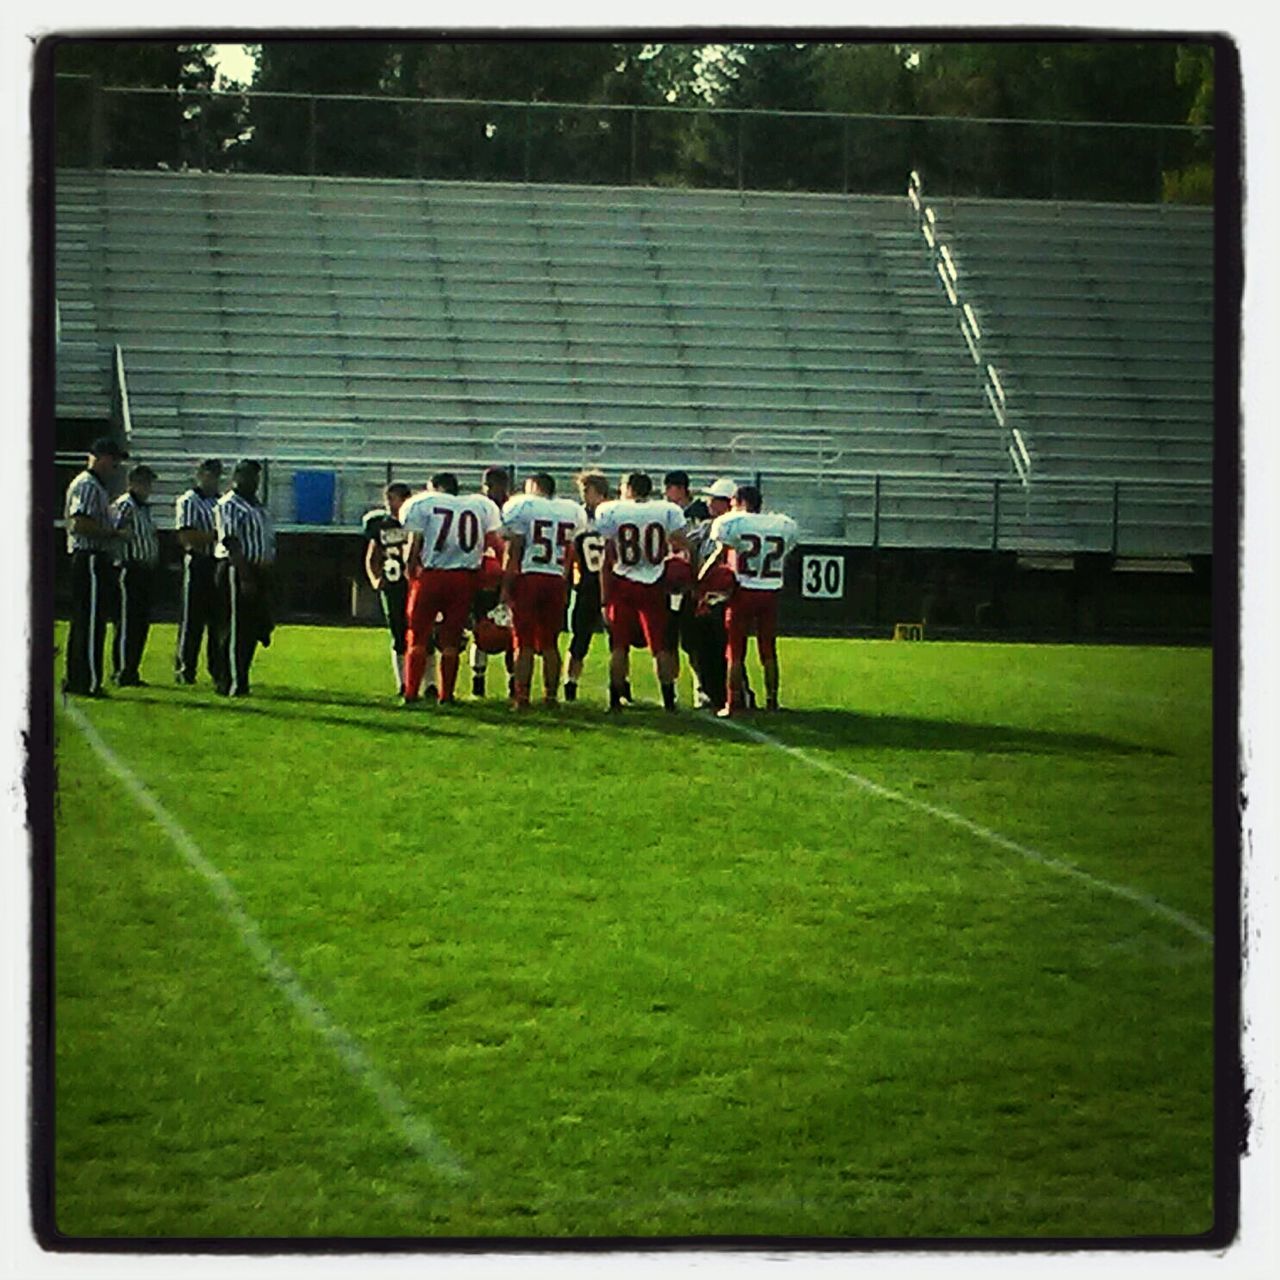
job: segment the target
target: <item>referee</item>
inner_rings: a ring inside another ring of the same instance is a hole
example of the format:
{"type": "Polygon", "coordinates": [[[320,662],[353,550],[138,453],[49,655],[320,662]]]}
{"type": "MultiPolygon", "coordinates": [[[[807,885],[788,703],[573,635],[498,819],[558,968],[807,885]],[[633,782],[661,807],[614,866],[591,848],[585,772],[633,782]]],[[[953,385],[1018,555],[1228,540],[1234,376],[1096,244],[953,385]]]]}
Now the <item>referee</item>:
{"type": "Polygon", "coordinates": [[[257,496],[262,466],[254,460],[241,460],[233,470],[233,486],[215,505],[216,544],[214,549],[217,610],[215,635],[222,678],[215,686],[220,695],[243,696],[250,694],[250,669],[257,645],[269,646],[273,626],[271,602],[272,572],[275,556],[275,532],[271,516],[257,496]]]}
{"type": "Polygon", "coordinates": [[[148,465],[140,464],[128,470],[126,491],[109,509],[120,539],[115,551],[117,594],[113,650],[113,680],[119,687],[144,686],[139,670],[150,626],[154,573],[159,561],[159,541],[149,502],[156,474],[148,465]]]}
{"type": "Polygon", "coordinates": [[[181,608],[175,657],[175,681],[189,685],[195,684],[201,645],[207,634],[206,659],[209,673],[216,686],[226,680],[219,662],[220,653],[215,640],[214,618],[215,614],[214,547],[217,540],[214,514],[223,467],[219,459],[206,459],[196,468],[194,485],[176,499],[174,525],[183,554],[183,568],[181,608]]]}
{"type": "Polygon", "coordinates": [[[109,484],[120,461],[128,457],[127,451],[109,437],[100,437],[91,444],[86,468],[73,479],[67,489],[64,508],[67,548],[70,555],[71,608],[63,692],[92,697],[106,696],[102,686],[106,622],[110,612],[111,588],[111,551],[120,537],[111,522],[109,484]]]}

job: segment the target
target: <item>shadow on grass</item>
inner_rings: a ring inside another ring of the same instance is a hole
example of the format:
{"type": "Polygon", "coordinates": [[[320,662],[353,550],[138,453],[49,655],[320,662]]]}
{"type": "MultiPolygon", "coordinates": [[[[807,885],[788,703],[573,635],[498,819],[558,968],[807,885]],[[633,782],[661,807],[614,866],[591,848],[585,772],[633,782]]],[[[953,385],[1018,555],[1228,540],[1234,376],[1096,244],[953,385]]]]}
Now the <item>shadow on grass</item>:
{"type": "MultiPolygon", "coordinates": [[[[719,722],[709,713],[683,708],[673,716],[655,704],[641,703],[613,716],[598,704],[562,703],[549,709],[536,701],[526,710],[515,714],[503,698],[463,699],[448,709],[425,704],[406,709],[391,697],[364,696],[344,691],[266,685],[246,699],[189,696],[194,690],[177,689],[173,700],[158,692],[131,692],[128,700],[337,726],[391,734],[434,734],[456,738],[467,736],[466,725],[483,724],[510,732],[513,742],[538,738],[544,750],[570,750],[574,743],[553,731],[715,739],[751,748],[768,744],[719,722]],[[324,706],[342,707],[367,713],[361,716],[325,715],[324,706]]],[[[1171,756],[1168,750],[1093,734],[1067,733],[1007,725],[930,718],[872,715],[842,708],[810,708],[746,715],[737,723],[797,748],[831,749],[844,747],[874,751],[945,752],[980,754],[1171,756]]]]}
{"type": "MultiPolygon", "coordinates": [[[[190,697],[190,691],[180,691],[176,699],[150,692],[130,691],[129,695],[116,698],[116,703],[143,703],[210,714],[272,719],[329,726],[397,736],[424,735],[457,738],[465,735],[444,725],[441,717],[433,717],[419,709],[406,709],[391,703],[381,706],[369,699],[361,701],[351,699],[338,703],[327,700],[332,705],[341,705],[379,714],[378,718],[324,714],[320,711],[289,711],[280,703],[290,701],[255,692],[246,698],[228,698],[209,693],[207,697],[190,697]]],[[[324,703],[319,699],[307,698],[303,701],[324,703]]]]}
{"type": "MultiPolygon", "coordinates": [[[[928,718],[870,715],[839,708],[817,708],[744,716],[741,723],[797,747],[856,747],[880,751],[949,752],[992,754],[1171,756],[1167,749],[1123,741],[1100,735],[1051,731],[1015,726],[928,718]]],[[[755,741],[743,736],[743,742],[755,741]]]]}

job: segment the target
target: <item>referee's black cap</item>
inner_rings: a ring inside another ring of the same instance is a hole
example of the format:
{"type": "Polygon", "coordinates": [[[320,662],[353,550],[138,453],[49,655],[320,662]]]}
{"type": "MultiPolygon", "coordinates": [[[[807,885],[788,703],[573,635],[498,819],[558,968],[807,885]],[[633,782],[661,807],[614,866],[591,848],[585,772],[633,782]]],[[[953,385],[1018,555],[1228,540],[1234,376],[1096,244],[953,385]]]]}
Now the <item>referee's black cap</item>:
{"type": "Polygon", "coordinates": [[[89,448],[90,455],[98,457],[111,456],[122,461],[130,456],[128,451],[116,440],[107,436],[102,436],[95,439],[89,448]]]}

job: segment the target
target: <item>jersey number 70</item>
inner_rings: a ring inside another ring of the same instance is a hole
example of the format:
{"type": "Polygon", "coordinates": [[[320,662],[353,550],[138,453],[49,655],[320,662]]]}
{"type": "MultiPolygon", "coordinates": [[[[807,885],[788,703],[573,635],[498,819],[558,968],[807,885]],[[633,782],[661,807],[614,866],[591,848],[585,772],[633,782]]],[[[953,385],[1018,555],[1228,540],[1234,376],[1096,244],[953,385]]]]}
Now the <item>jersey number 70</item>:
{"type": "MultiPolygon", "coordinates": [[[[475,512],[469,509],[463,509],[458,517],[456,536],[457,543],[461,550],[468,553],[474,550],[480,539],[480,528],[479,519],[475,512]]],[[[454,514],[451,508],[433,508],[433,513],[440,518],[440,526],[434,548],[437,553],[444,551],[447,544],[454,514]]]]}

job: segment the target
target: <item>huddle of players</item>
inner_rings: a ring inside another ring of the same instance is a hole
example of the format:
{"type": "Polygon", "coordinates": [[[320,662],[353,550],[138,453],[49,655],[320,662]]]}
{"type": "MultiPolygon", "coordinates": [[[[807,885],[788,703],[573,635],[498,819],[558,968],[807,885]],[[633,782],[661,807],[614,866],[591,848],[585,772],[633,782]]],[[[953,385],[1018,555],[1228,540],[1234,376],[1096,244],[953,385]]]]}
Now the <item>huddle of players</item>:
{"type": "Polygon", "coordinates": [[[685,473],[668,474],[665,499],[653,497],[651,477],[638,471],[623,478],[619,497],[611,499],[607,478],[593,471],[577,476],[578,501],[556,496],[555,479],[544,472],[527,477],[524,492],[510,497],[505,470],[489,468],[482,493],[459,494],[456,475],[438,472],[421,493],[395,483],[385,489],[386,508],[365,516],[366,574],[381,599],[391,636],[398,692],[407,706],[426,699],[453,704],[465,629],[472,630],[472,695],[483,697],[486,655],[503,653],[507,659],[509,695],[515,709],[529,706],[535,656],[541,657],[544,702],[556,703],[562,672],[559,638],[568,617],[571,634],[565,699],[575,700],[585,658],[602,617],[609,637],[609,703],[614,712],[630,702],[630,649],[648,647],[666,710],[675,711],[680,645],[691,659],[699,703],[728,716],[755,703],[744,676],[747,636],[756,634],[768,709],[778,708],[777,605],[786,557],[796,544],[797,526],[787,515],[762,512],[758,489],[720,479],[692,503],[685,473]]]}

